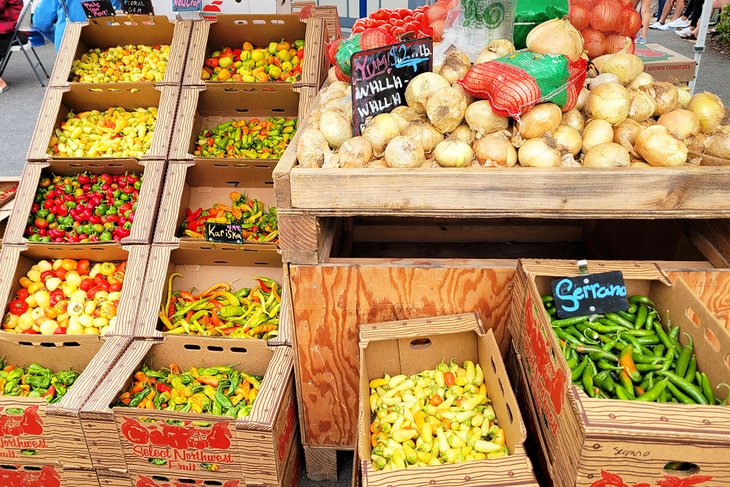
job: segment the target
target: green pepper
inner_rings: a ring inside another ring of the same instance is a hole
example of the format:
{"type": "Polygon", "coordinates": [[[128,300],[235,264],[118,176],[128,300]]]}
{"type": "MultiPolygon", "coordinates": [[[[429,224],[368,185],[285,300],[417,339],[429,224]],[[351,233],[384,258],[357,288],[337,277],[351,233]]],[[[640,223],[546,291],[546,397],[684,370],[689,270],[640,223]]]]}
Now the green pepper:
{"type": "Polygon", "coordinates": [[[129,405],[129,407],[135,407],[139,405],[147,396],[150,392],[151,391],[151,387],[147,386],[141,391],[134,395],[131,399],[129,405]]]}
{"type": "Polygon", "coordinates": [[[708,400],[704,396],[701,390],[694,385],[678,375],[667,371],[661,371],[658,373],[668,378],[671,383],[679,389],[696,403],[705,405],[709,404],[708,400]]]}
{"type": "Polygon", "coordinates": [[[227,411],[233,407],[233,405],[229,398],[224,394],[220,391],[217,391],[215,397],[215,402],[220,404],[224,411],[227,411]]]}
{"type": "Polygon", "coordinates": [[[692,355],[693,347],[693,341],[691,335],[684,333],[688,338],[688,344],[683,347],[680,353],[674,370],[677,375],[683,378],[687,370],[692,355]]]}
{"type": "Polygon", "coordinates": [[[670,379],[666,378],[665,379],[658,381],[653,387],[648,390],[642,395],[635,398],[636,401],[653,402],[657,400],[667,387],[670,379]]]}
{"type": "Polygon", "coordinates": [[[609,393],[614,393],[615,389],[615,383],[613,379],[608,371],[605,370],[600,372],[594,377],[594,381],[597,386],[601,389],[609,393]]]}
{"type": "Polygon", "coordinates": [[[582,377],[583,372],[587,366],[588,364],[588,357],[584,355],[583,359],[579,365],[573,369],[572,370],[571,377],[572,381],[576,381],[581,377],[582,377]]]}

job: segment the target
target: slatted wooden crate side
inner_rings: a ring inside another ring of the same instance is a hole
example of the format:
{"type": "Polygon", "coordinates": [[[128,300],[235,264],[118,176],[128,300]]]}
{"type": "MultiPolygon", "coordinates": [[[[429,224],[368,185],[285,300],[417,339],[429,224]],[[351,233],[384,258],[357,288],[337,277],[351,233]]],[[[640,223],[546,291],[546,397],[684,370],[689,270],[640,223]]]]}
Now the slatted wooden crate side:
{"type": "Polygon", "coordinates": [[[327,77],[329,66],[329,61],[327,55],[327,42],[328,36],[327,21],[324,17],[314,16],[305,21],[307,25],[305,37],[305,48],[304,57],[302,63],[301,86],[308,86],[317,89],[321,86],[327,77]]]}
{"type": "Polygon", "coordinates": [[[100,350],[59,403],[49,405],[46,414],[46,421],[49,426],[50,434],[56,447],[58,460],[64,467],[84,469],[92,469],[93,465],[79,415],[80,410],[96,388],[98,384],[105,379],[109,371],[131,342],[131,338],[123,337],[111,337],[106,339],[100,350]]]}
{"type": "MultiPolygon", "coordinates": [[[[73,159],[75,160],[30,162],[25,165],[4,239],[5,243],[18,244],[30,243],[24,236],[38,186],[45,170],[47,174],[56,171],[63,174],[82,173],[86,171],[97,174],[108,172],[116,173],[130,171],[141,173],[143,179],[135,213],[135,217],[129,236],[122,239],[121,244],[149,244],[152,240],[159,200],[163,187],[166,164],[165,160],[155,160],[133,161],[122,159],[73,159]]],[[[104,245],[113,245],[114,242],[104,245]]]]}
{"type": "Polygon", "coordinates": [[[358,327],[360,323],[377,322],[477,311],[481,313],[487,326],[493,329],[498,342],[506,353],[509,335],[507,329],[511,283],[514,267],[489,266],[493,262],[453,260],[436,261],[418,260],[398,260],[371,263],[325,264],[317,266],[291,265],[290,270],[295,323],[297,364],[301,392],[300,403],[303,419],[302,427],[305,446],[348,448],[354,447],[357,424],[358,364],[358,327]]]}
{"type": "Polygon", "coordinates": [[[338,478],[337,461],[337,449],[325,447],[307,446],[303,447],[304,451],[306,474],[307,478],[312,481],[325,481],[336,482],[338,478]]]}
{"type": "MultiPolygon", "coordinates": [[[[166,43],[170,45],[170,53],[163,80],[154,84],[158,86],[175,85],[181,85],[187,51],[188,43],[192,30],[192,20],[170,20],[164,16],[128,15],[119,18],[120,22],[115,26],[111,26],[111,31],[126,30],[124,37],[129,38],[129,33],[133,28],[137,37],[134,44],[151,45],[162,44],[158,41],[151,42],[146,34],[145,29],[150,21],[154,23],[173,23],[172,36],[166,43]]],[[[86,22],[68,22],[69,29],[64,31],[61,47],[58,52],[49,81],[49,87],[66,87],[75,82],[68,81],[71,76],[73,62],[79,54],[82,34],[85,30],[94,29],[99,25],[103,25],[104,20],[91,19],[86,22]]],[[[102,46],[86,45],[87,50],[102,46]]]]}
{"type": "Polygon", "coordinates": [[[319,218],[302,212],[283,209],[279,209],[277,213],[280,236],[279,242],[283,262],[295,264],[317,264],[326,261],[331,253],[332,246],[337,236],[340,227],[335,219],[319,218]]]}
{"type": "Polygon", "coordinates": [[[64,90],[63,88],[52,88],[50,87],[45,90],[36,122],[32,134],[26,159],[29,161],[44,161],[48,159],[47,151],[51,135],[55,126],[56,117],[64,90]]]}
{"type": "Polygon", "coordinates": [[[459,212],[465,216],[500,217],[647,218],[667,217],[702,218],[727,218],[730,181],[730,167],[706,167],[656,168],[643,171],[626,170],[545,168],[504,168],[494,170],[487,168],[449,169],[330,169],[293,167],[290,175],[291,207],[306,210],[323,210],[332,215],[379,214],[388,209],[397,214],[442,216],[459,212]],[[418,185],[418,191],[403,191],[414,184],[418,185]],[[592,181],[589,189],[584,184],[587,177],[592,181]],[[529,179],[529,191],[524,188],[529,179]]]}

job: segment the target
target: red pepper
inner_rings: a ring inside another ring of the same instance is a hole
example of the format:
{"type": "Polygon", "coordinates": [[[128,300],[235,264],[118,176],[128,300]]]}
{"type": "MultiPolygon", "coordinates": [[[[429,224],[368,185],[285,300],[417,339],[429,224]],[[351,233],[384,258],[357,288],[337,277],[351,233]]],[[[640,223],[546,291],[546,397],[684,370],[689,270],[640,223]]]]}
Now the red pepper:
{"type": "Polygon", "coordinates": [[[47,392],[40,397],[44,397],[43,398],[49,397],[53,398],[55,395],[56,390],[54,385],[51,385],[47,390],[47,392]]]}
{"type": "Polygon", "coordinates": [[[270,292],[271,289],[261,280],[259,280],[257,279],[261,288],[264,292],[270,292]]]}
{"type": "Polygon", "coordinates": [[[50,305],[53,306],[60,301],[65,300],[66,300],[66,298],[65,293],[61,290],[59,289],[55,289],[50,295],[50,305]]]}
{"type": "Polygon", "coordinates": [[[170,387],[165,384],[160,382],[156,382],[156,387],[158,392],[160,393],[169,392],[172,390],[171,387],[170,387]]]}
{"type": "Polygon", "coordinates": [[[23,300],[17,299],[11,302],[9,306],[10,313],[15,314],[13,315],[19,316],[26,312],[30,306],[23,300]]]}

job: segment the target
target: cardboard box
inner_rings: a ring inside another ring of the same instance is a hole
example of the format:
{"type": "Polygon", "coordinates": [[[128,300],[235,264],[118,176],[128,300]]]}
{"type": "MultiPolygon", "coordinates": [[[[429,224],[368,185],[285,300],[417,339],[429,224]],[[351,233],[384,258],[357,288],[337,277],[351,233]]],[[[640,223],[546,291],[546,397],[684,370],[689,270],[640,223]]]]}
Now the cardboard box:
{"type": "Polygon", "coordinates": [[[194,155],[198,138],[203,131],[232,120],[275,117],[297,118],[303,97],[289,86],[277,85],[266,87],[250,84],[236,83],[229,86],[223,84],[211,85],[204,87],[186,87],[182,88],[175,132],[173,136],[169,160],[186,160],[224,162],[249,163],[258,169],[265,170],[269,177],[279,159],[255,159],[204,157],[194,155]]]}
{"type": "MultiPolygon", "coordinates": [[[[570,381],[570,372],[539,296],[549,293],[552,278],[579,275],[575,261],[526,260],[521,262],[515,278],[511,327],[516,352],[521,358],[544,442],[547,460],[556,486],[591,486],[614,473],[630,486],[639,483],[654,485],[671,477],[689,477],[695,484],[709,487],[727,485],[730,481],[730,461],[726,453],[730,447],[730,409],[718,406],[702,406],[662,403],[645,403],[590,398],[570,381]],[[665,470],[670,462],[683,462],[686,469],[680,472],[665,470]]],[[[704,305],[681,280],[672,284],[656,266],[649,264],[618,262],[590,262],[589,273],[617,270],[623,271],[628,293],[648,295],[656,304],[664,323],[671,322],[693,337],[699,370],[707,373],[713,386],[730,380],[726,356],[730,343],[730,337],[704,305]]],[[[725,396],[721,387],[715,393],[725,396]]]]}
{"type": "Polygon", "coordinates": [[[292,371],[292,350],[288,347],[269,347],[260,340],[215,341],[215,345],[204,337],[167,336],[162,340],[135,340],[102,383],[95,390],[81,412],[82,423],[89,443],[93,462],[96,468],[118,468],[122,458],[131,474],[152,477],[158,475],[222,481],[239,481],[241,485],[279,485],[286,476],[285,461],[295,444],[297,430],[292,371]],[[119,395],[131,385],[133,373],[144,363],[156,369],[175,363],[182,369],[228,364],[251,373],[265,376],[249,417],[239,420],[220,416],[118,407],[112,407],[119,395]],[[165,463],[157,466],[149,462],[154,457],[165,463]]]}
{"type": "MultiPolygon", "coordinates": [[[[74,393],[85,389],[92,390],[104,379],[106,371],[116,357],[109,357],[109,360],[97,362],[103,366],[99,367],[92,364],[92,359],[104,348],[108,349],[118,342],[128,340],[120,337],[103,341],[100,337],[91,335],[67,336],[16,335],[14,339],[6,338],[0,341],[0,355],[4,356],[8,364],[25,367],[32,363],[37,363],[54,371],[69,369],[82,372],[61,401],[51,406],[43,398],[0,396],[0,417],[1,427],[0,455],[3,459],[1,464],[14,464],[62,467],[83,466],[88,459],[83,432],[76,421],[58,422],[47,412],[53,408],[71,408],[77,397],[74,393]]],[[[0,485],[16,485],[1,482],[0,485]]]]}
{"type": "Polygon", "coordinates": [[[96,471],[98,476],[99,486],[102,487],[137,487],[133,486],[128,472],[121,472],[105,469],[97,469],[96,471]]]}
{"type": "MultiPolygon", "coordinates": [[[[93,263],[108,261],[118,263],[126,260],[128,264],[117,310],[117,323],[108,335],[132,336],[135,330],[135,321],[137,314],[137,307],[142,294],[143,282],[149,250],[148,246],[110,246],[89,244],[69,245],[48,244],[31,246],[5,245],[0,253],[0,265],[6,271],[0,274],[0,309],[5,315],[9,303],[15,296],[20,287],[19,281],[35,263],[41,260],[69,258],[74,260],[87,259],[93,263]]],[[[0,340],[17,340],[20,335],[10,332],[0,331],[0,340]]]]}
{"type": "MultiPolygon", "coordinates": [[[[145,287],[137,320],[139,324],[134,334],[139,337],[161,337],[164,326],[158,319],[159,310],[166,300],[169,277],[175,272],[182,274],[173,281],[173,288],[187,291],[193,288],[204,291],[219,281],[231,282],[235,290],[244,287],[252,287],[257,284],[253,277],[260,276],[274,279],[284,288],[280,313],[279,335],[269,340],[269,345],[283,345],[290,344],[293,331],[288,309],[289,299],[285,284],[280,257],[275,249],[241,249],[236,245],[214,244],[204,242],[184,242],[177,245],[153,245],[150,255],[145,287]]],[[[213,345],[219,342],[239,341],[239,339],[219,337],[207,337],[206,341],[213,345]]]]}
{"type": "MultiPolygon", "coordinates": [[[[217,203],[231,205],[230,193],[235,190],[250,199],[257,199],[265,205],[267,210],[275,204],[275,197],[270,164],[260,164],[254,161],[239,162],[234,159],[226,159],[220,162],[199,158],[194,161],[171,162],[168,166],[153,241],[157,243],[177,243],[181,241],[201,242],[201,239],[196,239],[179,234],[180,225],[186,220],[186,208],[194,212],[199,208],[208,209],[217,203]]],[[[278,249],[276,243],[261,243],[245,241],[244,248],[278,249]]]]}
{"type": "Polygon", "coordinates": [[[170,55],[163,80],[156,85],[179,85],[182,80],[188,44],[192,30],[192,21],[184,21],[170,20],[163,15],[150,16],[138,15],[120,15],[112,19],[90,19],[86,22],[69,22],[66,29],[51,75],[49,83],[49,87],[64,87],[77,84],[86,85],[90,84],[72,82],[72,62],[91,49],[98,48],[105,49],[122,45],[170,45],[170,55]]]}
{"type": "Polygon", "coordinates": [[[287,82],[245,83],[202,81],[201,74],[205,59],[213,52],[227,46],[234,49],[249,41],[254,47],[266,47],[271,42],[305,40],[304,57],[302,61],[302,74],[297,86],[321,86],[326,78],[329,65],[326,55],[326,27],[324,18],[311,18],[302,20],[296,15],[264,15],[259,11],[250,13],[256,15],[217,15],[214,21],[196,21],[193,26],[187,61],[183,78],[183,86],[204,85],[244,86],[251,85],[270,87],[275,86],[284,86],[292,90],[292,84],[287,82]]]}
{"type": "Polygon", "coordinates": [[[65,469],[57,465],[52,464],[37,466],[22,465],[11,463],[4,463],[0,465],[0,485],[11,487],[12,486],[31,486],[54,487],[68,486],[79,487],[99,487],[98,477],[95,471],[91,470],[79,470],[65,469]]]}
{"type": "Polygon", "coordinates": [[[360,458],[363,486],[380,487],[395,485],[402,487],[427,485],[434,482],[443,485],[475,486],[508,484],[537,486],[530,462],[524,450],[525,427],[503,363],[501,353],[491,329],[485,333],[481,319],[474,313],[422,319],[363,325],[360,328],[360,412],[358,453],[360,458]],[[368,399],[370,395],[369,381],[386,375],[413,374],[435,367],[441,359],[448,361],[452,359],[460,363],[468,359],[480,364],[484,372],[487,392],[496,413],[498,423],[504,430],[510,455],[504,458],[467,462],[449,465],[415,467],[401,470],[378,471],[373,468],[370,459],[372,449],[369,431],[371,416],[368,399]]]}
{"type": "MultiPolygon", "coordinates": [[[[122,107],[129,111],[138,108],[159,107],[151,144],[148,150],[140,159],[163,159],[167,157],[180,88],[176,86],[154,86],[148,83],[113,83],[111,84],[78,84],[64,88],[48,88],[46,92],[35,128],[28,154],[28,161],[45,161],[50,159],[69,160],[69,158],[60,158],[51,156],[47,152],[51,138],[55,130],[66,117],[69,112],[77,113],[94,109],[103,111],[113,107],[122,107]]],[[[101,160],[110,158],[82,158],[86,160],[101,160]]]]}
{"type": "MultiPolygon", "coordinates": [[[[146,244],[151,242],[159,199],[165,171],[165,161],[159,160],[136,161],[126,159],[88,160],[52,160],[44,162],[29,163],[25,165],[18,192],[4,237],[5,243],[37,245],[25,239],[24,234],[41,178],[56,175],[68,176],[77,175],[86,171],[96,174],[106,173],[115,175],[133,172],[144,175],[130,235],[122,239],[121,244],[146,244]]],[[[116,242],[106,242],[99,245],[120,245],[116,242]]],[[[62,243],[61,246],[70,245],[62,243]]]]}
{"type": "MultiPolygon", "coordinates": [[[[218,14],[250,14],[254,13],[259,14],[287,14],[291,13],[291,0],[204,0],[202,3],[202,9],[203,15],[207,18],[214,18],[218,14]]],[[[155,10],[158,15],[166,15],[169,17],[174,17],[172,10],[172,4],[168,2],[161,2],[155,5],[155,10]]]]}
{"type": "Polygon", "coordinates": [[[694,60],[670,50],[659,44],[647,44],[643,46],[637,45],[635,53],[644,63],[644,71],[650,74],[658,81],[664,81],[674,83],[681,83],[688,82],[694,79],[696,65],[694,60]]]}

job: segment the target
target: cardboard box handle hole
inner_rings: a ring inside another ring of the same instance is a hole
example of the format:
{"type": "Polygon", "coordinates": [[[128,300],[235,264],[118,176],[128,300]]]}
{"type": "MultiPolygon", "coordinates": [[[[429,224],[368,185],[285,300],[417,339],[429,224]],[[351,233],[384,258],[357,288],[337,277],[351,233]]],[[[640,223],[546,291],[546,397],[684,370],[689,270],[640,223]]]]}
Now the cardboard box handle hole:
{"type": "Polygon", "coordinates": [[[491,366],[494,373],[496,374],[497,370],[496,368],[496,364],[493,357],[490,357],[491,366]]]}
{"type": "Polygon", "coordinates": [[[696,327],[700,327],[701,325],[701,321],[699,317],[694,311],[691,307],[687,307],[685,311],[685,315],[689,318],[696,327]]]}
{"type": "Polygon", "coordinates": [[[247,168],[251,166],[248,164],[235,164],[234,166],[238,168],[247,168]]]}
{"type": "Polygon", "coordinates": [[[509,422],[511,424],[513,424],[514,421],[512,412],[509,404],[506,404],[505,403],[508,416],[509,422]]]}
{"type": "Polygon", "coordinates": [[[213,262],[216,264],[228,264],[228,261],[216,260],[213,262]]]}
{"type": "Polygon", "coordinates": [[[432,344],[431,340],[428,338],[417,338],[410,341],[410,347],[415,350],[424,350],[430,348],[432,344]]]}
{"type": "Polygon", "coordinates": [[[694,475],[700,471],[700,466],[694,463],[688,462],[676,461],[672,461],[667,463],[664,467],[664,471],[675,472],[680,472],[687,475],[694,475]]]}
{"type": "Polygon", "coordinates": [[[227,183],[225,183],[234,187],[238,187],[240,185],[240,181],[227,181],[227,183]]]}
{"type": "Polygon", "coordinates": [[[247,353],[247,349],[242,347],[231,347],[230,351],[236,353],[247,353]]]}
{"type": "Polygon", "coordinates": [[[194,344],[185,344],[184,347],[185,349],[190,350],[199,350],[202,348],[198,345],[194,344]]]}
{"type": "Polygon", "coordinates": [[[207,346],[207,350],[210,351],[217,352],[221,352],[224,350],[223,347],[219,346],[207,346]]]}
{"type": "Polygon", "coordinates": [[[247,25],[249,22],[246,20],[237,20],[233,22],[238,25],[247,25]]]}
{"type": "Polygon", "coordinates": [[[720,350],[720,344],[718,339],[716,335],[711,331],[712,330],[706,329],[704,333],[704,335],[705,339],[715,352],[719,352],[720,350]]]}
{"type": "Polygon", "coordinates": [[[725,357],[724,361],[727,368],[730,369],[730,354],[727,354],[725,357]]]}
{"type": "Polygon", "coordinates": [[[498,378],[498,384],[501,392],[503,395],[505,391],[504,388],[501,378],[498,378]]]}
{"type": "Polygon", "coordinates": [[[238,108],[234,111],[241,113],[245,113],[249,111],[247,108],[238,108]]]}

